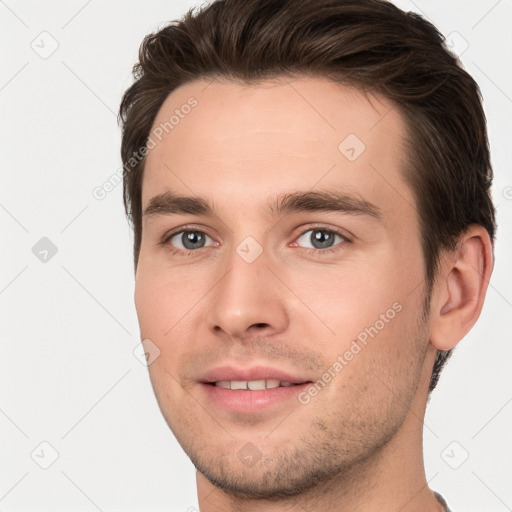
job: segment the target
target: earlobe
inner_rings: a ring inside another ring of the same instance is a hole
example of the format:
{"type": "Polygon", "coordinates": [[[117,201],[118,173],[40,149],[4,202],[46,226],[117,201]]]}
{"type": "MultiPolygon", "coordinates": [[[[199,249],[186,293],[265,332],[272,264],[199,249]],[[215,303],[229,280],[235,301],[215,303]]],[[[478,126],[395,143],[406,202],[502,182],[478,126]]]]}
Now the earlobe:
{"type": "Polygon", "coordinates": [[[482,308],[493,266],[492,245],[488,234],[484,227],[477,225],[472,225],[461,236],[456,250],[441,260],[436,283],[433,292],[431,304],[431,324],[430,341],[433,346],[440,350],[450,350],[468,333],[478,319],[482,308]]]}

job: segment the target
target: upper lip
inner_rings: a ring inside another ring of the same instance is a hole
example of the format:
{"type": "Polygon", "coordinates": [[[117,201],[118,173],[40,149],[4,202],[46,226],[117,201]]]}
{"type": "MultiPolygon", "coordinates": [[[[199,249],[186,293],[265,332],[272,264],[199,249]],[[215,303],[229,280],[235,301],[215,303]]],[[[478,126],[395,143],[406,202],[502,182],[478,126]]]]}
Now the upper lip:
{"type": "Polygon", "coordinates": [[[277,368],[264,366],[240,367],[226,365],[213,368],[205,372],[200,381],[204,383],[211,383],[221,381],[250,381],[276,379],[281,382],[300,383],[311,382],[306,378],[302,377],[285,372],[277,368]]]}

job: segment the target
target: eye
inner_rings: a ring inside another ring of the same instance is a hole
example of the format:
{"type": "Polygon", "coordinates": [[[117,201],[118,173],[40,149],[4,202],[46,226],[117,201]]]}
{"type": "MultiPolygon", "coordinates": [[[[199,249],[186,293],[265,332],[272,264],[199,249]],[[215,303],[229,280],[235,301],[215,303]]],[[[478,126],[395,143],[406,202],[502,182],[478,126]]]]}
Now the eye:
{"type": "Polygon", "coordinates": [[[171,235],[163,242],[169,244],[176,249],[187,252],[188,251],[193,251],[211,245],[212,239],[202,231],[194,230],[184,230],[171,235]],[[210,243],[206,243],[209,239],[210,243]]]}
{"type": "Polygon", "coordinates": [[[314,228],[306,231],[297,239],[297,243],[302,246],[311,249],[321,251],[332,248],[336,245],[342,242],[348,241],[345,237],[333,230],[322,228],[314,228]]]}

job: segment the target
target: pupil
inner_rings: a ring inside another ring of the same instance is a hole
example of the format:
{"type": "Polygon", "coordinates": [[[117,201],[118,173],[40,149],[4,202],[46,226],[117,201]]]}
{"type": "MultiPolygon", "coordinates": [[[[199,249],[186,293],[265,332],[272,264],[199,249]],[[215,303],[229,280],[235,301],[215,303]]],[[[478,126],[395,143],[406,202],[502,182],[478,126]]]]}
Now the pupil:
{"type": "Polygon", "coordinates": [[[312,232],[311,239],[312,244],[316,248],[325,248],[330,246],[333,241],[334,237],[334,233],[332,233],[320,230],[316,230],[312,232]]]}
{"type": "Polygon", "coordinates": [[[185,248],[190,249],[194,249],[199,247],[196,246],[202,247],[204,240],[204,236],[197,232],[187,232],[182,235],[182,241],[185,248]]]}

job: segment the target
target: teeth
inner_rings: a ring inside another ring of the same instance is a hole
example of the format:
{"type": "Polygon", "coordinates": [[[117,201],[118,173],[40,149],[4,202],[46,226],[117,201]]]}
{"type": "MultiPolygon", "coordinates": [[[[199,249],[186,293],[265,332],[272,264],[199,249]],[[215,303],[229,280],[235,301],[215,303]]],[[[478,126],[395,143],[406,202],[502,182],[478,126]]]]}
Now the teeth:
{"type": "Polygon", "coordinates": [[[266,388],[266,384],[265,380],[258,380],[256,381],[248,381],[247,384],[248,389],[253,390],[262,390],[266,388]]]}
{"type": "Polygon", "coordinates": [[[267,389],[270,388],[275,388],[279,387],[280,380],[270,379],[266,381],[266,385],[267,389]]]}
{"type": "Polygon", "coordinates": [[[245,381],[231,381],[231,389],[236,390],[242,390],[247,389],[247,384],[249,384],[245,381]]]}
{"type": "Polygon", "coordinates": [[[268,379],[266,380],[242,381],[218,381],[214,383],[216,386],[221,387],[226,389],[239,390],[254,390],[273,389],[281,386],[286,387],[294,385],[290,382],[286,381],[280,381],[276,379],[268,379]]]}

